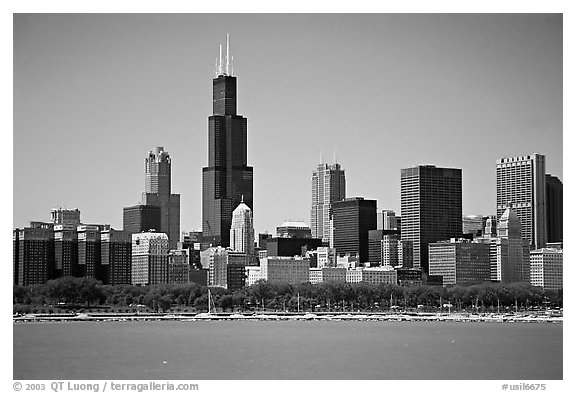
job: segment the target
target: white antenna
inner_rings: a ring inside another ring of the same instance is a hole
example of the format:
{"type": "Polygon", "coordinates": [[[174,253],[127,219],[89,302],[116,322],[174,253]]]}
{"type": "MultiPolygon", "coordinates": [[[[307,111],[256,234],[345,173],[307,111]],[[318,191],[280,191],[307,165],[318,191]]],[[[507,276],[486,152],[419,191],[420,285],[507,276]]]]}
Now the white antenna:
{"type": "Polygon", "coordinates": [[[229,59],[230,59],[229,54],[229,35],[227,32],[226,43],[226,70],[225,74],[230,76],[229,69],[230,64],[229,59]]]}
{"type": "Polygon", "coordinates": [[[230,76],[233,76],[234,74],[233,62],[234,60],[233,56],[231,56],[231,69],[230,76]]]}
{"type": "Polygon", "coordinates": [[[220,43],[219,48],[219,66],[218,71],[219,75],[222,75],[222,46],[220,43]]]}
{"type": "Polygon", "coordinates": [[[215,61],[215,76],[217,79],[218,75],[218,58],[216,58],[215,61]]]}

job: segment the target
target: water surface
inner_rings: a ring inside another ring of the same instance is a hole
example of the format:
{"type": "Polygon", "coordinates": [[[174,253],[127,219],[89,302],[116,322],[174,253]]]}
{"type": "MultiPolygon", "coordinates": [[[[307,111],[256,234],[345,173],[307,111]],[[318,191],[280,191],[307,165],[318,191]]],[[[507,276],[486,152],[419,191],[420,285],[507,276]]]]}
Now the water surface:
{"type": "Polygon", "coordinates": [[[479,379],[535,380],[562,379],[562,324],[530,323],[389,322],[355,321],[202,321],[190,322],[169,321],[73,322],[14,323],[14,379],[150,379],[154,380],[291,379],[479,379]]]}

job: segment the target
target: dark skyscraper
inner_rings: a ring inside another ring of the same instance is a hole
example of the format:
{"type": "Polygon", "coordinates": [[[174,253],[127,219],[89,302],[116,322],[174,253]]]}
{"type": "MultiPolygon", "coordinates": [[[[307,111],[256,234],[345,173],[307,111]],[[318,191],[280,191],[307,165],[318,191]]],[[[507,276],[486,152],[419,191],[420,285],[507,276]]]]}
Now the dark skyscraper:
{"type": "Polygon", "coordinates": [[[422,269],[428,274],[428,244],[443,240],[448,240],[453,237],[460,237],[462,233],[462,169],[440,168],[428,166],[417,166],[401,170],[401,241],[410,241],[413,248],[413,267],[422,269]]]}
{"type": "Polygon", "coordinates": [[[377,225],[376,204],[376,200],[367,200],[360,197],[354,198],[347,198],[342,201],[337,201],[332,204],[333,219],[334,247],[338,254],[350,253],[351,254],[358,254],[361,263],[365,263],[369,261],[369,231],[376,229],[377,225]]]}
{"type": "Polygon", "coordinates": [[[563,242],[563,182],[556,177],[546,174],[546,211],[547,233],[547,242],[563,242]]]}
{"type": "Polygon", "coordinates": [[[202,203],[202,228],[205,241],[214,245],[229,246],[232,212],[240,203],[243,197],[245,203],[253,212],[253,168],[247,165],[247,119],[237,114],[237,88],[236,77],[232,76],[231,62],[228,39],[224,64],[220,46],[220,57],[217,61],[216,77],[213,81],[213,115],[209,117],[208,154],[208,166],[203,168],[202,185],[203,198],[202,203]]]}

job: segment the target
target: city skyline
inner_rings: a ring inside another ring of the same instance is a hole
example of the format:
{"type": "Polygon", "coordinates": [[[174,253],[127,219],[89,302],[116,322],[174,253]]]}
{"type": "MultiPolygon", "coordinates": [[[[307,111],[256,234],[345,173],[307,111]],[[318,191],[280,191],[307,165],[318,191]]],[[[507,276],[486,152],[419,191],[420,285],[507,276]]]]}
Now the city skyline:
{"type": "Polygon", "coordinates": [[[47,220],[53,206],[81,209],[83,222],[108,223],[118,230],[122,225],[122,207],[135,204],[142,188],[141,157],[155,146],[164,146],[172,155],[173,190],[181,195],[181,231],[201,228],[201,169],[206,163],[210,86],[218,44],[230,32],[239,84],[239,111],[250,120],[248,136],[249,164],[254,167],[255,232],[270,231],[288,219],[308,222],[310,207],[310,177],[320,155],[329,156],[337,149],[338,161],[347,171],[347,197],[360,196],[378,201],[378,208],[400,212],[400,168],[421,164],[462,168],[463,214],[496,214],[495,163],[499,158],[537,153],[546,155],[546,172],[562,180],[562,15],[164,15],[14,15],[14,196],[14,227],[22,227],[32,220],[47,220]],[[95,184],[108,184],[114,192],[101,196],[95,184]],[[30,157],[42,156],[43,166],[32,165],[30,157]],[[271,33],[261,36],[258,31],[272,25],[271,33]]]}

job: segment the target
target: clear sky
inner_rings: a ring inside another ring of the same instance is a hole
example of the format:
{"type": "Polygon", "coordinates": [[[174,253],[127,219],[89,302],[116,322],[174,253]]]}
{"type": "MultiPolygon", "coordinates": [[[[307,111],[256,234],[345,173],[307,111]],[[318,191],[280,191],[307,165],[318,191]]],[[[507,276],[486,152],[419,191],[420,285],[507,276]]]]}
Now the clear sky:
{"type": "Polygon", "coordinates": [[[31,220],[49,220],[51,207],[80,208],[83,223],[110,223],[114,228],[122,228],[122,208],[139,202],[144,188],[144,160],[149,150],[162,145],[172,156],[172,192],[181,194],[181,230],[201,229],[201,172],[207,161],[208,117],[211,113],[211,91],[218,46],[230,32],[235,74],[238,78],[238,111],[248,119],[248,164],[254,167],[254,217],[256,232],[272,231],[286,219],[309,222],[311,202],[311,175],[321,156],[332,164],[334,153],[346,172],[347,195],[376,199],[380,209],[400,210],[400,168],[421,164],[463,168],[463,214],[495,214],[495,163],[498,158],[537,152],[546,155],[546,172],[562,178],[562,16],[558,14],[208,14],[55,14],[33,15],[14,15],[14,185],[13,226],[23,227],[31,220]]]}

